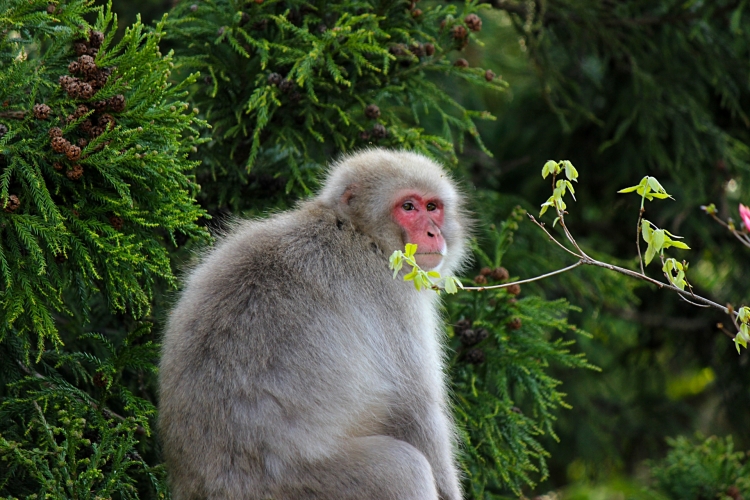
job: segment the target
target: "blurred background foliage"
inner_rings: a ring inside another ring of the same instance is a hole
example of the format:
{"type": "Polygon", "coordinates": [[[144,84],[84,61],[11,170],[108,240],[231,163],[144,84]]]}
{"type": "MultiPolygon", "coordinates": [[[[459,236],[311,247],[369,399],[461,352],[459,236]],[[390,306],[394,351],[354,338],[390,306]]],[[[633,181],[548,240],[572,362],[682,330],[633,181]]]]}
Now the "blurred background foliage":
{"type": "MultiPolygon", "coordinates": [[[[447,64],[434,71],[417,65],[420,78],[428,78],[464,109],[480,111],[472,125],[465,121],[443,140],[461,142],[456,155],[443,143],[426,152],[445,160],[464,179],[480,226],[476,275],[484,265],[504,265],[513,277],[527,278],[573,263],[525,218],[511,231],[513,244],[498,250],[497,238],[517,205],[534,214],[551,193],[539,172],[548,159],[569,159],[581,174],[566,222],[584,249],[600,259],[636,268],[635,230],[639,201],[615,191],[637,183],[645,174],[657,177],[676,200],[647,203],[646,218],[686,239],[692,250],[678,254],[690,262],[688,277],[698,293],[721,303],[746,304],[750,293],[748,250],[701,212],[699,206],[715,202],[722,218],[737,217],[737,203],[750,201],[750,7],[747,0],[492,0],[479,12],[483,25],[466,46],[451,47],[451,31],[440,28],[437,14],[417,30],[421,43],[431,39],[445,50],[447,64]],[[473,83],[460,76],[451,62],[464,57],[471,69],[480,68],[473,83]],[[479,84],[486,68],[497,74],[494,85],[509,84],[503,93],[479,84]],[[482,142],[471,139],[471,126],[476,126],[482,142]],[[490,112],[497,120],[482,120],[481,110],[490,112]]],[[[563,383],[557,388],[571,407],[534,421],[543,432],[534,437],[540,456],[516,467],[532,478],[511,488],[490,478],[483,485],[485,498],[516,497],[595,499],[622,498],[671,499],[748,498],[747,457],[741,450],[750,449],[750,375],[747,351],[737,356],[732,343],[715,325],[728,319],[717,312],[688,305],[675,296],[598,269],[579,268],[568,274],[523,287],[523,297],[547,299],[533,307],[563,309],[571,328],[557,316],[546,323],[602,371],[570,370],[564,359],[553,356],[546,374],[563,383]],[[575,308],[555,302],[564,298],[575,308]]],[[[262,157],[249,175],[245,170],[256,122],[245,112],[251,88],[277,68],[262,68],[254,82],[224,78],[220,103],[213,100],[214,81],[205,58],[180,61],[174,74],[185,76],[197,68],[202,74],[190,89],[190,101],[212,125],[211,106],[224,106],[215,114],[245,127],[237,136],[224,136],[227,126],[202,131],[206,143],[190,159],[202,161],[196,172],[201,206],[215,218],[201,223],[220,227],[226,213],[256,215],[285,207],[313,190],[325,159],[372,142],[359,134],[374,123],[360,116],[359,127],[347,125],[348,143],[326,136],[312,155],[318,163],[297,162],[304,175],[294,171],[295,151],[262,157]],[[226,148],[238,148],[228,163],[226,148]]],[[[261,23],[288,10],[283,2],[228,2],[231,9],[260,13],[248,20],[208,9],[223,2],[134,0],[114,3],[121,33],[140,16],[149,25],[174,8],[161,51],[175,50],[178,58],[199,46],[215,65],[260,65],[241,57],[219,38],[242,23],[261,23]],[[202,30],[185,38],[193,5],[204,13],[202,30]]],[[[456,301],[448,305],[458,384],[484,372],[463,358],[460,320],[468,318],[490,329],[489,319],[498,323],[484,350],[492,355],[524,308],[505,295],[481,297],[482,304],[456,301]],[[492,317],[476,313],[502,301],[492,317]]],[[[409,145],[414,120],[404,110],[404,96],[392,82],[364,82],[363,104],[377,102],[395,128],[379,145],[409,145]]],[[[459,20],[464,3],[384,2],[394,9],[454,9],[459,20]]],[[[92,331],[111,331],[126,339],[116,321],[95,307],[92,331]]],[[[420,113],[419,128],[437,136],[446,131],[440,114],[420,113]]],[[[521,395],[517,402],[504,402],[508,414],[526,415],[521,395]]],[[[401,54],[402,62],[390,77],[416,72],[401,54]]],[[[156,294],[155,310],[164,310],[169,296],[156,294]]],[[[62,338],[71,340],[78,326],[66,324],[62,338]]],[[[311,106],[306,112],[318,112],[305,94],[297,108],[311,106]]],[[[142,443],[138,450],[148,458],[157,452],[142,443]]],[[[286,2],[304,18],[301,2],[286,2]]],[[[314,22],[330,30],[332,22],[319,17],[314,22]]],[[[385,24],[403,22],[403,16],[391,16],[385,24]]],[[[189,260],[186,252],[173,257],[177,263],[189,260]]],[[[282,115],[291,128],[304,125],[282,115]]],[[[117,317],[133,329],[131,317],[117,317]]],[[[135,430],[124,431],[129,443],[135,430]]],[[[410,44],[408,37],[392,43],[410,44]]]]}

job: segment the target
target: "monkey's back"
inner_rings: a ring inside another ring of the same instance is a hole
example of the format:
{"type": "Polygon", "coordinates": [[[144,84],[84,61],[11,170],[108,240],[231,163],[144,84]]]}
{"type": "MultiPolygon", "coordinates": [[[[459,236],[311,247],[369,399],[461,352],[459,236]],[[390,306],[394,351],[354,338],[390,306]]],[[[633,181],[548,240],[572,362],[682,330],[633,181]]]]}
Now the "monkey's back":
{"type": "Polygon", "coordinates": [[[160,430],[176,498],[190,495],[209,496],[229,489],[230,475],[245,477],[255,490],[248,491],[250,499],[264,494],[267,483],[283,476],[288,466],[316,460],[333,452],[342,437],[391,433],[388,418],[414,392],[431,399],[443,400],[436,315],[433,294],[419,294],[401,280],[393,280],[387,268],[387,257],[369,237],[356,230],[346,218],[313,201],[304,208],[265,220],[242,223],[213,249],[190,275],[180,299],[171,314],[165,337],[160,372],[160,430]]]}

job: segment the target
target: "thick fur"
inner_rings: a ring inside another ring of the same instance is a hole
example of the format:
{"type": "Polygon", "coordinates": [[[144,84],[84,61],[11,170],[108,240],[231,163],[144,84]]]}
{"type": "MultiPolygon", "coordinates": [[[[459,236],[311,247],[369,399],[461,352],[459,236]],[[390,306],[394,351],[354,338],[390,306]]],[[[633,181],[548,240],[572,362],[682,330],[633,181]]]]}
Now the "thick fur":
{"type": "Polygon", "coordinates": [[[160,429],[174,500],[221,499],[309,499],[458,500],[460,496],[453,427],[447,407],[437,294],[430,291],[417,292],[411,283],[392,278],[387,256],[405,245],[403,232],[390,216],[395,193],[405,188],[441,196],[445,207],[444,235],[449,252],[439,270],[448,275],[462,265],[466,254],[466,219],[458,190],[445,171],[422,155],[376,149],[349,156],[332,166],[321,193],[294,210],[262,220],[240,222],[189,275],[184,291],[169,318],[160,369],[160,429]]]}

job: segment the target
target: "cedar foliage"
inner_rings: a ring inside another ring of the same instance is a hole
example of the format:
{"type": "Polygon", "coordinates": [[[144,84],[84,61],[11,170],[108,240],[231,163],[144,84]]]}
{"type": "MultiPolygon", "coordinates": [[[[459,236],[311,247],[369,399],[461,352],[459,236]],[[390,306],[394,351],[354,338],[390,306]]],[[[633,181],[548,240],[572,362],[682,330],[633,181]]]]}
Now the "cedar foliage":
{"type": "Polygon", "coordinates": [[[116,44],[112,37],[117,25],[110,7],[98,8],[83,0],[61,2],[6,0],[0,2],[0,131],[0,202],[4,209],[0,214],[0,423],[0,494],[4,496],[50,496],[54,498],[139,497],[143,491],[164,492],[161,472],[147,464],[135,447],[150,432],[150,420],[156,412],[151,398],[141,386],[154,370],[159,348],[150,337],[150,314],[156,292],[176,284],[169,255],[178,235],[207,239],[196,221],[203,213],[194,199],[196,188],[191,176],[196,163],[187,158],[202,123],[184,101],[185,90],[196,78],[190,75],[176,85],[169,80],[173,57],[158,52],[163,23],[148,31],[137,21],[116,44]],[[88,330],[103,317],[109,317],[110,333],[88,330]]]}

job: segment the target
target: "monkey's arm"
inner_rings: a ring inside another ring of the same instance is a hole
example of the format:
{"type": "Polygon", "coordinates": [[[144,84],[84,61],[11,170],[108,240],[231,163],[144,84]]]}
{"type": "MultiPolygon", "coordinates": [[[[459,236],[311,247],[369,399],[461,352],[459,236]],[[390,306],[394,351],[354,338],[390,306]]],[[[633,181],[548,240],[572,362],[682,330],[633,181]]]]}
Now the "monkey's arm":
{"type": "Polygon", "coordinates": [[[459,484],[459,471],[453,457],[455,444],[453,426],[442,405],[437,402],[425,402],[423,406],[409,408],[401,417],[398,422],[397,437],[411,444],[425,455],[432,468],[439,494],[441,500],[460,500],[462,497],[459,484]]]}

